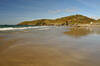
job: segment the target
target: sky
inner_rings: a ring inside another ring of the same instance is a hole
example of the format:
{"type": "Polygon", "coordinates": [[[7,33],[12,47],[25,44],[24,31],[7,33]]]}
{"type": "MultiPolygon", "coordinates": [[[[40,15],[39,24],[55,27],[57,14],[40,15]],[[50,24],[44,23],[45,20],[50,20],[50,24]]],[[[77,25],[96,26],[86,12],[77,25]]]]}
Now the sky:
{"type": "Polygon", "coordinates": [[[98,19],[100,18],[100,0],[0,0],[0,25],[9,24],[14,25],[12,24],[17,24],[23,21],[29,21],[39,19],[55,19],[57,18],[69,16],[69,15],[80,14],[93,18],[98,19]]]}

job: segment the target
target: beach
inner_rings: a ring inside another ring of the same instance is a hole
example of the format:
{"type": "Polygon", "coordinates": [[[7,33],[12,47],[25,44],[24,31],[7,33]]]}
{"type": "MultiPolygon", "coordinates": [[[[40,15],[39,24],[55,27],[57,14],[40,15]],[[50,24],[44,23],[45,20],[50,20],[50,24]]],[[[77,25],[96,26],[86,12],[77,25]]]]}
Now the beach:
{"type": "Polygon", "coordinates": [[[93,28],[85,27],[75,27],[77,28],[62,26],[44,26],[46,27],[32,28],[17,30],[8,30],[0,31],[0,66],[100,66],[100,32],[99,27],[91,27],[93,28]]]}

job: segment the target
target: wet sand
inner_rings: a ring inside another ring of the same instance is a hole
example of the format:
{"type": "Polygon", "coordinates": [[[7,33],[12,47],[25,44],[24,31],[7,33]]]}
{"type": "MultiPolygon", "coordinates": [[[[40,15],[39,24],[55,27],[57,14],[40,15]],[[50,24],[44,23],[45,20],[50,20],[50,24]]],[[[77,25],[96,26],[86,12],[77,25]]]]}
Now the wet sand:
{"type": "Polygon", "coordinates": [[[39,29],[35,29],[27,30],[12,32],[4,34],[0,34],[3,38],[0,38],[0,66],[100,66],[100,37],[99,32],[100,32],[98,28],[93,29],[87,28],[74,28],[76,29],[65,27],[51,27],[48,29],[43,30],[39,29]],[[81,33],[82,31],[82,35],[81,33]],[[86,31],[88,32],[85,32],[86,31]]]}

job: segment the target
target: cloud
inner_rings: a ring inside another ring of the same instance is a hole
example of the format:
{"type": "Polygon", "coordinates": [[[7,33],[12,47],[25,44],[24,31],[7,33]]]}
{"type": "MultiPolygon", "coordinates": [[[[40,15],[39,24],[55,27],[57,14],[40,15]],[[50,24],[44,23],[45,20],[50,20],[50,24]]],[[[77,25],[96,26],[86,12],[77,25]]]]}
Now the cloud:
{"type": "Polygon", "coordinates": [[[95,20],[100,19],[100,17],[98,16],[92,16],[89,18],[97,19],[95,20]]]}
{"type": "Polygon", "coordinates": [[[52,13],[54,14],[62,12],[62,10],[51,10],[47,12],[52,13]]]}
{"type": "Polygon", "coordinates": [[[49,10],[48,13],[56,14],[59,13],[63,13],[61,12],[65,13],[69,13],[78,12],[81,10],[77,8],[66,8],[68,9],[63,9],[59,10],[61,9],[57,10],[49,10]]]}
{"type": "Polygon", "coordinates": [[[69,9],[65,9],[64,12],[71,13],[80,11],[80,9],[74,8],[67,8],[69,9]]]}

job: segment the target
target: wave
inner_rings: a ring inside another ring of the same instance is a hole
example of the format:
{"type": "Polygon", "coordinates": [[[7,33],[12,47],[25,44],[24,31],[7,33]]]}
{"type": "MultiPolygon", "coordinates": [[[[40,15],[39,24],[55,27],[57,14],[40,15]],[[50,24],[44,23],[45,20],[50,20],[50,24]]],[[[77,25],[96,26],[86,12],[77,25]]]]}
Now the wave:
{"type": "Polygon", "coordinates": [[[20,30],[27,29],[40,28],[46,28],[48,26],[35,26],[31,27],[16,27],[18,28],[12,27],[0,28],[0,31],[13,30],[20,30]]]}

